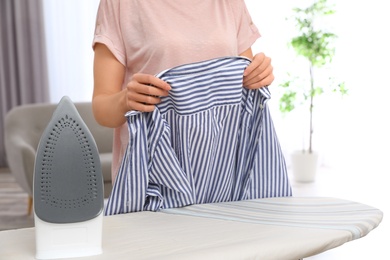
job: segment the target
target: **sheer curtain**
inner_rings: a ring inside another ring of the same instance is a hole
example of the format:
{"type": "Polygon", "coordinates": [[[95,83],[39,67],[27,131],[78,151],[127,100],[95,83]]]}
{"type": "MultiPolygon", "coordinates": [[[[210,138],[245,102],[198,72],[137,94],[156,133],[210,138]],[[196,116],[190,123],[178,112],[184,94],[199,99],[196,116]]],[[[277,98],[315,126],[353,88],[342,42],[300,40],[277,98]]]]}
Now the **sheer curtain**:
{"type": "Polygon", "coordinates": [[[44,8],[46,37],[50,90],[50,101],[57,103],[65,95],[70,97],[72,101],[90,101],[92,96],[93,84],[93,61],[92,40],[94,31],[96,14],[99,3],[99,0],[90,0],[86,1],[74,0],[43,0],[44,8]]]}
{"type": "Polygon", "coordinates": [[[6,167],[6,158],[4,144],[4,119],[7,112],[13,107],[23,104],[49,101],[49,93],[47,75],[46,58],[44,37],[42,0],[0,0],[0,33],[1,37],[0,42],[0,167],[6,167]]]}

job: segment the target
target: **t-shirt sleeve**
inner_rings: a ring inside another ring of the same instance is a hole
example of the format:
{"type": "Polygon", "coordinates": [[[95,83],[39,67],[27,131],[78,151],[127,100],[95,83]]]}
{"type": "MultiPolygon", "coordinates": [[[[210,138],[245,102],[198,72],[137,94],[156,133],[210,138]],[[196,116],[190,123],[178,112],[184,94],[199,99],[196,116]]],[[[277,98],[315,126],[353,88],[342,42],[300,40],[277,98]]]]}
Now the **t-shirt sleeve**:
{"type": "Polygon", "coordinates": [[[235,0],[231,1],[233,12],[234,12],[237,29],[237,50],[240,55],[242,53],[252,46],[255,41],[261,36],[256,26],[253,22],[246,5],[244,0],[235,0]]]}
{"type": "Polygon", "coordinates": [[[97,14],[96,21],[94,36],[92,45],[93,49],[96,43],[100,43],[105,44],[108,48],[118,60],[118,61],[124,65],[126,64],[125,46],[124,45],[123,37],[121,33],[120,12],[120,0],[100,0],[97,14]]]}

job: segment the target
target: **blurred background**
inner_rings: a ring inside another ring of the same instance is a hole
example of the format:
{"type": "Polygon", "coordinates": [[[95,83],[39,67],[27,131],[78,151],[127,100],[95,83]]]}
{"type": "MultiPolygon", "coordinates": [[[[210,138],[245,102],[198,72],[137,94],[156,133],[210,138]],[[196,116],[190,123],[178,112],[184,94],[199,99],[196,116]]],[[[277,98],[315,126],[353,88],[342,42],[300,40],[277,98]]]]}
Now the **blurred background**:
{"type": "MultiPolygon", "coordinates": [[[[326,20],[326,25],[338,36],[335,42],[336,50],[332,65],[332,71],[345,82],[348,92],[345,96],[324,94],[318,97],[315,107],[314,134],[314,149],[320,152],[320,169],[315,182],[310,184],[293,183],[297,195],[335,196],[362,202],[382,209],[385,213],[389,207],[385,198],[390,196],[386,179],[390,172],[388,165],[390,141],[389,107],[390,85],[389,81],[390,39],[388,27],[390,23],[386,1],[380,0],[339,1],[329,0],[333,4],[336,12],[331,19],[326,20]]],[[[57,0],[8,1],[9,9],[1,8],[1,47],[4,48],[10,39],[5,29],[8,15],[7,10],[13,10],[24,2],[32,6],[38,3],[41,7],[42,40],[44,38],[43,63],[47,70],[47,79],[48,95],[34,100],[25,100],[10,94],[11,85],[4,83],[7,78],[5,64],[0,62],[0,98],[1,102],[0,125],[1,138],[3,134],[3,117],[10,108],[10,100],[15,100],[14,104],[24,102],[50,102],[57,103],[65,94],[75,101],[91,101],[93,86],[93,52],[91,47],[95,23],[95,19],[99,1],[57,0]]],[[[294,24],[286,18],[291,16],[293,7],[304,7],[311,4],[314,0],[278,0],[272,1],[246,0],[247,7],[262,36],[253,47],[253,53],[263,52],[272,58],[276,80],[270,87],[272,97],[269,103],[274,122],[288,165],[291,152],[302,148],[302,144],[307,142],[307,113],[304,107],[287,114],[282,114],[279,109],[279,100],[285,89],[278,86],[285,80],[286,73],[292,70],[302,70],[302,74],[307,73],[308,68],[296,60],[293,50],[287,45],[294,34],[294,24]]],[[[352,248],[346,247],[349,254],[353,250],[358,254],[354,259],[365,259],[365,256],[384,255],[383,233],[389,228],[384,220],[378,232],[367,242],[352,248]],[[366,245],[376,246],[374,250],[363,250],[366,245]]],[[[0,145],[0,168],[7,168],[2,139],[0,145]]],[[[342,251],[336,255],[327,255],[322,259],[341,259],[342,251]]],[[[4,61],[7,57],[3,50],[1,59],[4,61]]],[[[18,34],[10,34],[17,38],[18,34]]]]}

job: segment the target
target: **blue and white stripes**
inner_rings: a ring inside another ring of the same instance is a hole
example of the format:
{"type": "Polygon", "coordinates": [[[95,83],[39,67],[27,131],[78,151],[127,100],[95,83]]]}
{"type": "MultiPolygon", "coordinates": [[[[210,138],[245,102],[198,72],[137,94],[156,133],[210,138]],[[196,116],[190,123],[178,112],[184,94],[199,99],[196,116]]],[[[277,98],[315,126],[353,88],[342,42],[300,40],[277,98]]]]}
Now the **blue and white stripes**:
{"type": "Polygon", "coordinates": [[[248,90],[242,87],[243,71],[251,61],[242,57],[225,57],[176,67],[162,72],[156,75],[172,86],[168,97],[164,97],[155,110],[149,114],[132,111],[127,113],[129,132],[129,144],[106,208],[107,215],[146,210],[155,211],[164,208],[181,207],[186,205],[279,196],[291,196],[291,189],[288,181],[285,163],[273,126],[266,102],[270,96],[267,89],[255,90],[248,90]]]}
{"type": "Polygon", "coordinates": [[[165,114],[169,109],[173,109],[177,115],[191,115],[195,113],[205,111],[218,106],[239,104],[242,93],[242,89],[236,86],[242,86],[243,71],[248,64],[248,59],[238,58],[230,58],[217,59],[191,64],[181,66],[161,72],[156,76],[171,84],[171,88],[169,95],[158,107],[161,114],[165,114]]]}

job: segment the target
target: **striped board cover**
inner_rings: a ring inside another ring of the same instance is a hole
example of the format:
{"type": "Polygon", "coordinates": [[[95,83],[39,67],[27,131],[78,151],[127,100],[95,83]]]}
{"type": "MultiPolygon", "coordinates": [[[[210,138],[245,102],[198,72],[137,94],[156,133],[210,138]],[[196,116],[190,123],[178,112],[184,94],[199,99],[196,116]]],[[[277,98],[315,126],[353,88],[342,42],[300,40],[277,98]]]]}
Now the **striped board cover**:
{"type": "MultiPolygon", "coordinates": [[[[132,259],[187,260],[210,260],[221,259],[226,260],[249,259],[284,260],[296,260],[319,254],[353,240],[363,237],[379,225],[383,217],[382,211],[367,205],[335,198],[317,197],[285,197],[196,205],[192,205],[180,208],[163,209],[157,212],[145,211],[103,217],[103,254],[84,258],[90,260],[132,259]]],[[[35,259],[35,232],[34,228],[0,231],[0,259],[16,259],[31,260],[35,259]]],[[[386,249],[386,241],[380,240],[375,248],[369,245],[362,250],[369,252],[373,259],[390,259],[386,249]]],[[[355,259],[347,256],[333,259],[355,259]]],[[[356,256],[352,251],[351,255],[356,256]]]]}
{"type": "Polygon", "coordinates": [[[344,230],[350,232],[352,241],[353,240],[363,237],[379,225],[383,217],[383,212],[377,209],[367,205],[351,201],[332,198],[316,197],[286,197],[282,198],[271,198],[210,204],[194,205],[187,207],[172,209],[163,209],[162,213],[192,216],[240,222],[268,225],[304,228],[314,228],[323,229],[344,230]]]}

